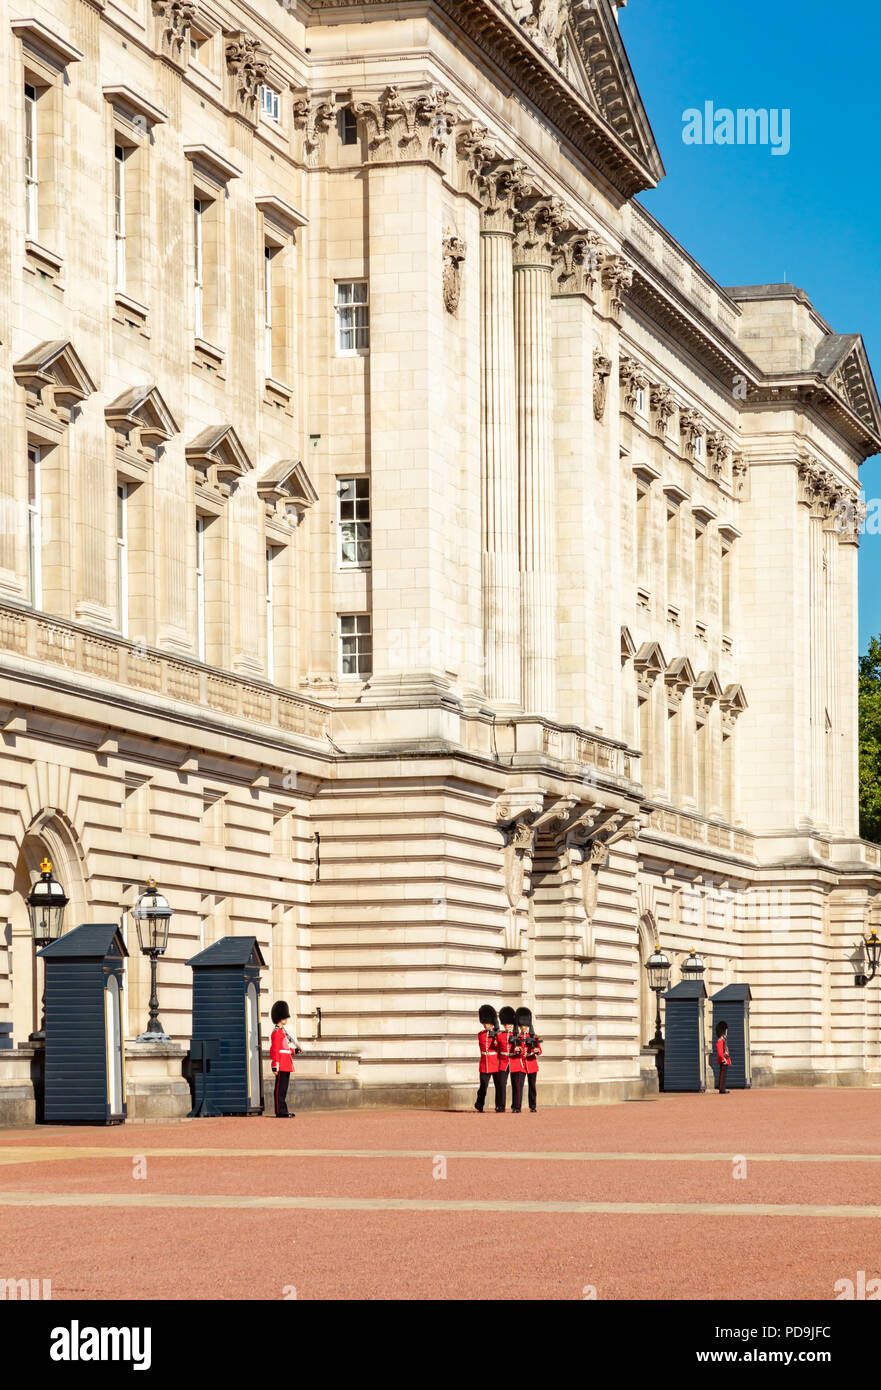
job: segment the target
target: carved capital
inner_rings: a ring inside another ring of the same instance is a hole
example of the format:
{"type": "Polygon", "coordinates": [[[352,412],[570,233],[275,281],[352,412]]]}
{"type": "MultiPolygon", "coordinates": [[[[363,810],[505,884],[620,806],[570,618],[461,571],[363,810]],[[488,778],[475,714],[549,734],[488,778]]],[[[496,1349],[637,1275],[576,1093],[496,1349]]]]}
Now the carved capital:
{"type": "Polygon", "coordinates": [[[461,288],[461,267],[466,255],[466,241],[454,234],[446,234],[443,239],[443,297],[446,310],[453,315],[457,314],[461,288]]]}
{"type": "Polygon", "coordinates": [[[722,434],[716,431],[710,430],[706,436],[706,450],[711,473],[718,479],[722,476],[732,455],[732,450],[730,444],[722,434]]]}
{"type": "Polygon", "coordinates": [[[599,236],[591,230],[580,230],[565,226],[557,236],[555,245],[554,292],[558,294],[586,294],[590,299],[594,299],[601,258],[601,242],[599,236]]]}
{"type": "Polygon", "coordinates": [[[621,387],[621,407],[631,412],[635,407],[639,391],[648,388],[648,378],[641,364],[635,359],[622,353],[619,358],[619,379],[621,387]]]}
{"type": "Polygon", "coordinates": [[[650,407],[655,433],[662,437],[667,433],[669,421],[676,408],[676,401],[672,390],[663,383],[652,383],[650,390],[650,407]]]}
{"type": "Polygon", "coordinates": [[[368,157],[371,162],[430,159],[439,164],[444,162],[453,131],[460,115],[446,90],[435,86],[404,90],[393,84],[385,88],[378,98],[354,103],[355,114],[366,122],[368,134],[368,157]]]}
{"type": "Polygon", "coordinates": [[[505,161],[484,166],[477,180],[477,187],[482,206],[481,229],[487,232],[501,232],[513,234],[515,216],[519,199],[527,195],[529,186],[526,176],[526,166],[518,161],[505,161]]]}
{"type": "Polygon", "coordinates": [[[456,153],[460,185],[464,191],[477,197],[481,196],[480,180],[484,170],[497,155],[490,141],[487,128],[474,120],[461,125],[456,141],[456,153]]]}
{"type": "Polygon", "coordinates": [[[324,163],[326,152],[326,137],[339,109],[333,93],[309,93],[304,91],[295,97],[293,108],[294,128],[302,138],[301,162],[310,167],[324,163]]]}
{"type": "Polygon", "coordinates": [[[236,31],[228,36],[225,53],[227,70],[230,77],[234,108],[239,115],[256,124],[259,108],[259,88],[266,81],[268,70],[267,60],[258,39],[244,31],[236,31]]]}
{"type": "Polygon", "coordinates": [[[593,354],[593,392],[594,416],[597,421],[602,421],[604,416],[608,385],[608,381],[612,368],[612,360],[597,347],[593,354]]]}
{"type": "Polygon", "coordinates": [[[556,198],[531,196],[519,202],[514,217],[514,265],[537,265],[550,268],[553,262],[556,236],[565,224],[565,214],[562,202],[556,198]]]}
{"type": "Polygon", "coordinates": [[[186,0],[152,0],[152,9],[156,22],[161,56],[171,59],[177,65],[184,66],[186,62],[185,47],[189,30],[195,20],[195,5],[186,0]]]}
{"type": "Polygon", "coordinates": [[[732,486],[735,497],[746,498],[748,487],[748,465],[741,454],[733,454],[732,459],[732,486]]]}
{"type": "Polygon", "coordinates": [[[631,287],[633,278],[633,268],[621,255],[613,254],[606,259],[602,267],[602,285],[607,294],[609,316],[617,322],[624,302],[624,294],[631,287]]]}
{"type": "Polygon", "coordinates": [[[683,450],[688,457],[695,458],[697,440],[707,432],[708,424],[696,409],[684,406],[680,408],[679,427],[683,450]]]}

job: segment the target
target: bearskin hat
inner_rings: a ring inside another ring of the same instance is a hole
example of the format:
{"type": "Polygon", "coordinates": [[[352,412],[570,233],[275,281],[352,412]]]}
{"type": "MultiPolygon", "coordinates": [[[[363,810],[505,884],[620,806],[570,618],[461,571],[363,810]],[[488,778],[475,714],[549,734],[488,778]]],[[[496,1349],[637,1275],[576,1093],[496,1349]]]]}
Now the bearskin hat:
{"type": "Polygon", "coordinates": [[[273,1004],[271,1010],[271,1020],[274,1024],[278,1024],[283,1020],[290,1017],[290,1009],[288,1003],[280,1000],[273,1004]]]}
{"type": "Polygon", "coordinates": [[[502,1026],[509,1025],[515,1025],[516,1021],[516,1015],[514,1009],[509,1006],[504,1006],[499,1012],[499,1021],[502,1026]]]}
{"type": "Polygon", "coordinates": [[[726,1032],[728,1027],[727,1022],[721,1021],[716,1025],[716,1034],[717,1038],[722,1036],[726,1032]]]}
{"type": "Polygon", "coordinates": [[[517,1028],[527,1026],[532,1033],[533,1029],[533,1022],[531,1010],[529,1008],[521,1006],[516,1010],[516,1024],[517,1028]]]}
{"type": "Polygon", "coordinates": [[[483,1024],[490,1024],[494,1027],[498,1027],[498,1020],[495,1008],[487,1004],[483,1004],[479,1010],[479,1021],[483,1024]]]}

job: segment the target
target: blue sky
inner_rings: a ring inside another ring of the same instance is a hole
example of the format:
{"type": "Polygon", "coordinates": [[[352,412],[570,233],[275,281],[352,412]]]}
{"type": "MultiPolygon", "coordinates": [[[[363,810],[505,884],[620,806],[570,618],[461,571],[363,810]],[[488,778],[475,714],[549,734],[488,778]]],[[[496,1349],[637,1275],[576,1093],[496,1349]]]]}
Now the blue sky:
{"type": "MultiPolygon", "coordinates": [[[[881,9],[876,0],[854,0],[839,7],[817,0],[768,0],[762,5],[720,6],[709,0],[632,0],[620,13],[621,31],[668,175],[657,188],[640,199],[721,285],[787,281],[802,287],[835,332],[862,332],[877,381],[881,383],[881,284],[877,222],[881,208],[881,170],[877,134],[881,121],[881,9]],[[718,107],[790,109],[791,147],[788,155],[772,155],[770,147],[686,145],[683,141],[683,112],[709,101],[718,107]]],[[[881,634],[881,534],[863,534],[860,552],[860,646],[863,651],[870,635],[881,634]]],[[[864,463],[860,477],[867,501],[881,496],[881,456],[864,463]]]]}

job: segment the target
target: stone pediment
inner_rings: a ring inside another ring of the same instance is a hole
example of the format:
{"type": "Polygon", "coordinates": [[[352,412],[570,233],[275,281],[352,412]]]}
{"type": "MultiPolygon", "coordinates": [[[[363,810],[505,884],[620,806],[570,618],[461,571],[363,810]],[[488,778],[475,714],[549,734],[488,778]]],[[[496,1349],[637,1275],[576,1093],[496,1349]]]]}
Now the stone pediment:
{"type": "Polygon", "coordinates": [[[254,466],[231,425],[210,428],[203,431],[187,446],[185,451],[188,462],[194,467],[200,480],[226,497],[232,484],[251,470],[254,466]]]}
{"type": "Polygon", "coordinates": [[[716,673],[713,670],[702,672],[695,683],[695,692],[703,702],[717,701],[722,697],[723,689],[716,673]]]}
{"type": "Polygon", "coordinates": [[[302,462],[288,459],[280,461],[257,479],[257,495],[265,502],[268,516],[284,522],[298,521],[306,510],[318,500],[318,494],[302,462]]]}
{"type": "Polygon", "coordinates": [[[875,435],[881,435],[881,406],[861,335],[833,335],[826,338],[819,347],[813,366],[864,425],[875,435]]]}
{"type": "Polygon", "coordinates": [[[739,713],[748,708],[748,703],[742,685],[738,684],[733,684],[726,687],[722,695],[722,704],[726,708],[739,713]]]}
{"type": "Polygon", "coordinates": [[[17,382],[25,388],[29,406],[36,407],[47,404],[54,414],[63,414],[68,418],[72,408],[97,388],[69,339],[42,342],[13,365],[13,372],[17,382]]]}
{"type": "Polygon", "coordinates": [[[153,450],[177,433],[179,428],[156,386],[140,385],[125,392],[104,408],[107,423],[137,449],[145,445],[153,450]]]}
{"type": "Polygon", "coordinates": [[[650,641],[642,644],[634,658],[634,667],[643,681],[652,682],[657,676],[666,671],[667,663],[658,641],[650,641]]]}
{"type": "Polygon", "coordinates": [[[688,657],[682,657],[670,663],[666,670],[665,677],[668,683],[683,687],[695,685],[696,676],[688,657]]]}

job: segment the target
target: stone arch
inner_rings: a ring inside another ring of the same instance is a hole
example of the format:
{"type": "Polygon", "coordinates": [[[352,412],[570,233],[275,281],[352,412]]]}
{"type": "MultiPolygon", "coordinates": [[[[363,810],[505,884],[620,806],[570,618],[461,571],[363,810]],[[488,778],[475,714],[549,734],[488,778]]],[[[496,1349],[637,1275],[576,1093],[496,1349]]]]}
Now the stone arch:
{"type": "Polygon", "coordinates": [[[645,1047],[654,1035],[656,1012],[655,996],[649,986],[646,964],[654,949],[658,936],[657,922],[653,912],[646,910],[639,917],[638,930],[639,954],[638,1008],[639,1044],[640,1048],[645,1047]]]}
{"type": "Polygon", "coordinates": [[[87,879],[83,849],[75,830],[66,814],[55,807],[44,807],[27,824],[20,844],[12,878],[12,891],[7,895],[6,958],[5,967],[0,963],[0,978],[5,972],[12,1005],[13,1036],[17,1045],[22,1045],[30,1033],[39,1027],[41,986],[39,970],[35,973],[33,943],[26,901],[32,884],[39,875],[41,861],[48,858],[69,899],[64,925],[66,931],[88,919],[87,879]]]}

